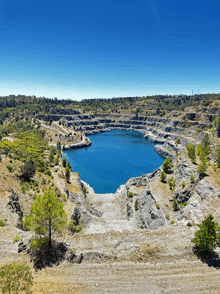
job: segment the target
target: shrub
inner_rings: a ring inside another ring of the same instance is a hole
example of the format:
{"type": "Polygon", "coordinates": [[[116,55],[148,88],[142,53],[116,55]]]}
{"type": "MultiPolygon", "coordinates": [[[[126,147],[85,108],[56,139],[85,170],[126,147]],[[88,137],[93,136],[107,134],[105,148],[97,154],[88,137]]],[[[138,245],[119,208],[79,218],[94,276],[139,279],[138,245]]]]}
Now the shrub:
{"type": "Polygon", "coordinates": [[[172,224],[176,223],[172,220],[171,223],[172,224]]]}
{"type": "Polygon", "coordinates": [[[218,223],[214,222],[214,218],[210,213],[210,215],[205,217],[205,218],[202,222],[202,224],[197,224],[197,226],[201,229],[195,233],[195,237],[190,241],[194,243],[195,243],[197,248],[199,252],[203,253],[205,252],[209,253],[213,251],[217,246],[220,246],[220,228],[218,225],[218,223]]]}
{"type": "Polygon", "coordinates": [[[62,165],[65,169],[67,161],[66,158],[63,158],[62,161],[62,165]]]}
{"type": "Polygon", "coordinates": [[[2,158],[0,154],[0,163],[2,160],[2,158]]]}
{"type": "Polygon", "coordinates": [[[20,177],[24,179],[26,181],[28,181],[35,175],[36,171],[36,167],[33,161],[31,160],[29,160],[25,162],[23,166],[21,166],[20,170],[21,174],[20,177]]]}
{"type": "Polygon", "coordinates": [[[172,160],[168,158],[166,159],[165,159],[162,167],[165,173],[168,173],[171,169],[173,167],[172,160]]]}
{"type": "Polygon", "coordinates": [[[194,180],[194,175],[192,174],[190,178],[190,182],[194,182],[195,178],[194,180]]]}
{"type": "Polygon", "coordinates": [[[18,236],[16,236],[13,241],[13,243],[14,243],[20,240],[20,237],[18,236]]]}
{"type": "Polygon", "coordinates": [[[30,268],[24,264],[20,265],[19,265],[12,263],[13,264],[8,264],[0,268],[0,287],[3,294],[6,293],[24,293],[28,294],[32,293],[30,290],[31,285],[33,285],[33,277],[30,271],[30,268]]]}
{"type": "Polygon", "coordinates": [[[216,166],[213,166],[213,170],[216,172],[217,169],[216,166]]]}
{"type": "Polygon", "coordinates": [[[176,146],[180,143],[180,138],[177,138],[175,142],[176,146]]]}
{"type": "Polygon", "coordinates": [[[57,165],[59,164],[59,157],[57,155],[54,159],[54,164],[57,165]]]}
{"type": "Polygon", "coordinates": [[[67,201],[67,198],[65,194],[63,194],[62,197],[63,201],[67,201]]]}
{"type": "Polygon", "coordinates": [[[46,183],[46,179],[44,177],[41,182],[41,185],[45,185],[46,183]]]}
{"type": "Polygon", "coordinates": [[[186,185],[184,180],[181,185],[182,185],[182,187],[183,189],[186,185]]]}
{"type": "Polygon", "coordinates": [[[169,186],[172,191],[173,187],[174,189],[176,185],[176,180],[175,182],[174,177],[172,177],[172,178],[168,180],[169,186]]]}
{"type": "Polygon", "coordinates": [[[70,170],[68,166],[65,168],[65,173],[66,181],[69,182],[70,180],[70,170]]]}
{"type": "Polygon", "coordinates": [[[48,168],[45,172],[46,175],[51,176],[52,174],[50,170],[48,168]]]}
{"type": "Polygon", "coordinates": [[[79,177],[79,171],[76,171],[76,173],[79,177]]]}
{"type": "Polygon", "coordinates": [[[73,233],[79,233],[81,231],[82,227],[81,225],[74,225],[73,221],[71,221],[68,225],[68,230],[72,232],[73,233]]]}
{"type": "Polygon", "coordinates": [[[170,219],[169,216],[170,215],[166,215],[165,217],[168,221],[170,219]]]}
{"type": "Polygon", "coordinates": [[[192,160],[190,161],[194,162],[196,158],[196,151],[195,146],[190,143],[186,146],[188,153],[188,157],[192,160]]]}
{"type": "Polygon", "coordinates": [[[6,166],[10,173],[11,171],[12,173],[13,167],[11,165],[8,165],[6,166]]]}
{"type": "Polygon", "coordinates": [[[131,192],[129,192],[128,195],[128,197],[133,197],[133,193],[131,192]]]}
{"type": "Polygon", "coordinates": [[[176,198],[174,198],[173,201],[173,207],[174,211],[176,211],[180,209],[176,198]]]}
{"type": "Polygon", "coordinates": [[[2,227],[6,226],[6,225],[3,220],[0,220],[0,227],[2,227]]]}
{"type": "Polygon", "coordinates": [[[189,223],[188,221],[187,226],[192,227],[192,223],[190,221],[189,223]]]}
{"type": "Polygon", "coordinates": [[[157,209],[160,209],[160,207],[158,203],[156,206],[157,209]]]}
{"type": "Polygon", "coordinates": [[[85,186],[83,186],[83,192],[86,196],[86,192],[87,194],[88,192],[85,186]]]}
{"type": "Polygon", "coordinates": [[[138,200],[136,200],[134,206],[135,210],[138,210],[138,204],[139,206],[138,200]]]}
{"type": "Polygon", "coordinates": [[[165,183],[166,181],[166,175],[165,171],[162,171],[160,177],[161,182],[165,183]]]}

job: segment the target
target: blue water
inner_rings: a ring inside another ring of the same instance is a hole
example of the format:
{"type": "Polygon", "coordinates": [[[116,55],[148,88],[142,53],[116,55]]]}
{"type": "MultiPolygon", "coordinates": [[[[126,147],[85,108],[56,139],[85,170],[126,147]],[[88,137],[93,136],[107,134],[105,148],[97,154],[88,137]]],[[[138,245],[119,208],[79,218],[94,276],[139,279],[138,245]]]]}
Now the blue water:
{"type": "Polygon", "coordinates": [[[163,163],[164,159],[153,150],[155,144],[149,140],[144,138],[143,134],[135,131],[119,130],[112,130],[114,131],[88,136],[92,142],[91,146],[84,148],[74,149],[65,151],[65,156],[70,163],[74,172],[79,171],[80,177],[83,181],[87,182],[94,190],[97,193],[114,193],[121,184],[125,184],[131,177],[136,177],[153,171],[159,167],[163,163]]]}

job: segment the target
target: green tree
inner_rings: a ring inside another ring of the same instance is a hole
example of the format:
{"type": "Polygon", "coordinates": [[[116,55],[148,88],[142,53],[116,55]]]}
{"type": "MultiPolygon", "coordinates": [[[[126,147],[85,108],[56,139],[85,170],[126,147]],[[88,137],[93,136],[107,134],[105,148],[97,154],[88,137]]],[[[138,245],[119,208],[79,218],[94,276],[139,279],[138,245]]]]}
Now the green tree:
{"type": "Polygon", "coordinates": [[[216,120],[216,130],[218,138],[220,137],[220,115],[216,120]]]}
{"type": "Polygon", "coordinates": [[[188,157],[193,161],[191,162],[195,162],[196,157],[196,153],[195,146],[190,143],[186,146],[186,147],[188,151],[188,157]]]}
{"type": "Polygon", "coordinates": [[[23,166],[21,166],[20,171],[20,177],[26,181],[28,181],[35,175],[36,171],[36,167],[33,161],[31,160],[29,160],[25,162],[23,166]]]}
{"type": "Polygon", "coordinates": [[[32,284],[33,286],[33,277],[30,271],[30,268],[24,264],[20,265],[11,263],[13,264],[8,264],[0,268],[0,288],[3,294],[6,293],[13,294],[23,293],[30,294],[33,292],[29,290],[32,284]]]}
{"type": "Polygon", "coordinates": [[[166,175],[165,171],[162,171],[160,177],[161,182],[165,183],[166,181],[166,175]]]}
{"type": "Polygon", "coordinates": [[[165,159],[162,167],[165,173],[171,172],[170,171],[173,166],[172,163],[172,160],[168,158],[166,159],[165,159]]]}
{"type": "Polygon", "coordinates": [[[54,163],[54,154],[51,152],[50,151],[49,158],[50,165],[53,165],[54,163]]]}
{"type": "Polygon", "coordinates": [[[66,218],[66,214],[63,208],[63,203],[59,201],[58,197],[55,196],[50,190],[46,190],[43,195],[37,196],[34,202],[31,206],[31,210],[30,215],[26,218],[25,223],[25,227],[28,229],[33,229],[36,234],[43,235],[48,235],[48,244],[51,248],[51,240],[52,234],[56,232],[61,233],[67,222],[66,218]]]}
{"type": "Polygon", "coordinates": [[[57,151],[61,152],[61,141],[58,141],[56,146],[57,150],[57,151]]]}
{"type": "Polygon", "coordinates": [[[67,161],[65,157],[64,159],[63,157],[62,162],[63,167],[67,167],[66,166],[67,161]]]}
{"type": "Polygon", "coordinates": [[[195,233],[195,237],[190,241],[194,243],[195,243],[197,248],[199,252],[203,253],[205,252],[209,253],[213,251],[217,246],[220,246],[220,228],[218,225],[218,223],[214,222],[214,217],[210,214],[209,216],[205,217],[205,218],[202,222],[202,224],[197,224],[197,225],[200,229],[195,233]]]}
{"type": "Polygon", "coordinates": [[[175,142],[176,146],[180,143],[180,138],[178,137],[175,142]]]}
{"type": "Polygon", "coordinates": [[[72,170],[72,168],[70,162],[67,162],[66,166],[70,169],[71,172],[72,170]]]}
{"type": "Polygon", "coordinates": [[[65,168],[65,173],[66,181],[69,182],[70,180],[70,170],[68,166],[65,168]]]}

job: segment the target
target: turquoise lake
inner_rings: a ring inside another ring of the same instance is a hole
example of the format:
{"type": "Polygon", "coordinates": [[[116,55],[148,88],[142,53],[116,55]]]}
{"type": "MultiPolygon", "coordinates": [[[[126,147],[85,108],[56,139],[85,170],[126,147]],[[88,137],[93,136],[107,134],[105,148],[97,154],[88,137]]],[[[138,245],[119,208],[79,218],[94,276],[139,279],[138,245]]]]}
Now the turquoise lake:
{"type": "Polygon", "coordinates": [[[161,165],[163,164],[164,159],[157,153],[154,150],[155,143],[153,143],[149,140],[144,138],[143,134],[135,131],[119,130],[114,130],[112,131],[88,136],[92,142],[91,146],[84,148],[66,150],[64,155],[70,163],[74,172],[79,171],[80,178],[91,186],[95,192],[100,194],[105,193],[114,193],[121,184],[125,184],[131,177],[137,177],[143,174],[149,173],[157,169],[161,165]]]}

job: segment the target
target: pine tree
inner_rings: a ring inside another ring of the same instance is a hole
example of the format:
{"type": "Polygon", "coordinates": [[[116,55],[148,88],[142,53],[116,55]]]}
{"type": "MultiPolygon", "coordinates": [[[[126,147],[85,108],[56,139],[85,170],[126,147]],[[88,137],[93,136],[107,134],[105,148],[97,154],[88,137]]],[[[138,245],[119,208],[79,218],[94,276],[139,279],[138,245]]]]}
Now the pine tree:
{"type": "Polygon", "coordinates": [[[34,202],[31,207],[30,215],[26,218],[25,223],[25,227],[28,229],[33,229],[37,234],[42,235],[48,235],[48,244],[51,248],[51,238],[53,233],[56,232],[61,233],[67,222],[67,217],[65,212],[63,208],[63,203],[59,201],[58,197],[55,196],[50,190],[46,190],[43,195],[37,196],[34,202]]]}
{"type": "Polygon", "coordinates": [[[65,173],[66,181],[69,182],[70,180],[70,170],[68,166],[65,168],[65,173]]]}
{"type": "Polygon", "coordinates": [[[216,130],[218,138],[220,137],[220,118],[219,116],[216,120],[216,130]]]}
{"type": "Polygon", "coordinates": [[[188,156],[192,161],[193,163],[195,161],[196,157],[195,146],[190,143],[189,143],[186,148],[187,148],[188,152],[188,156]]]}
{"type": "Polygon", "coordinates": [[[220,233],[219,235],[220,228],[218,225],[218,223],[214,222],[214,218],[211,214],[208,216],[204,218],[206,219],[202,221],[202,224],[197,224],[197,226],[201,229],[195,233],[195,238],[192,239],[191,242],[195,243],[197,248],[199,252],[205,252],[209,253],[213,251],[217,246],[220,246],[220,233]]]}

